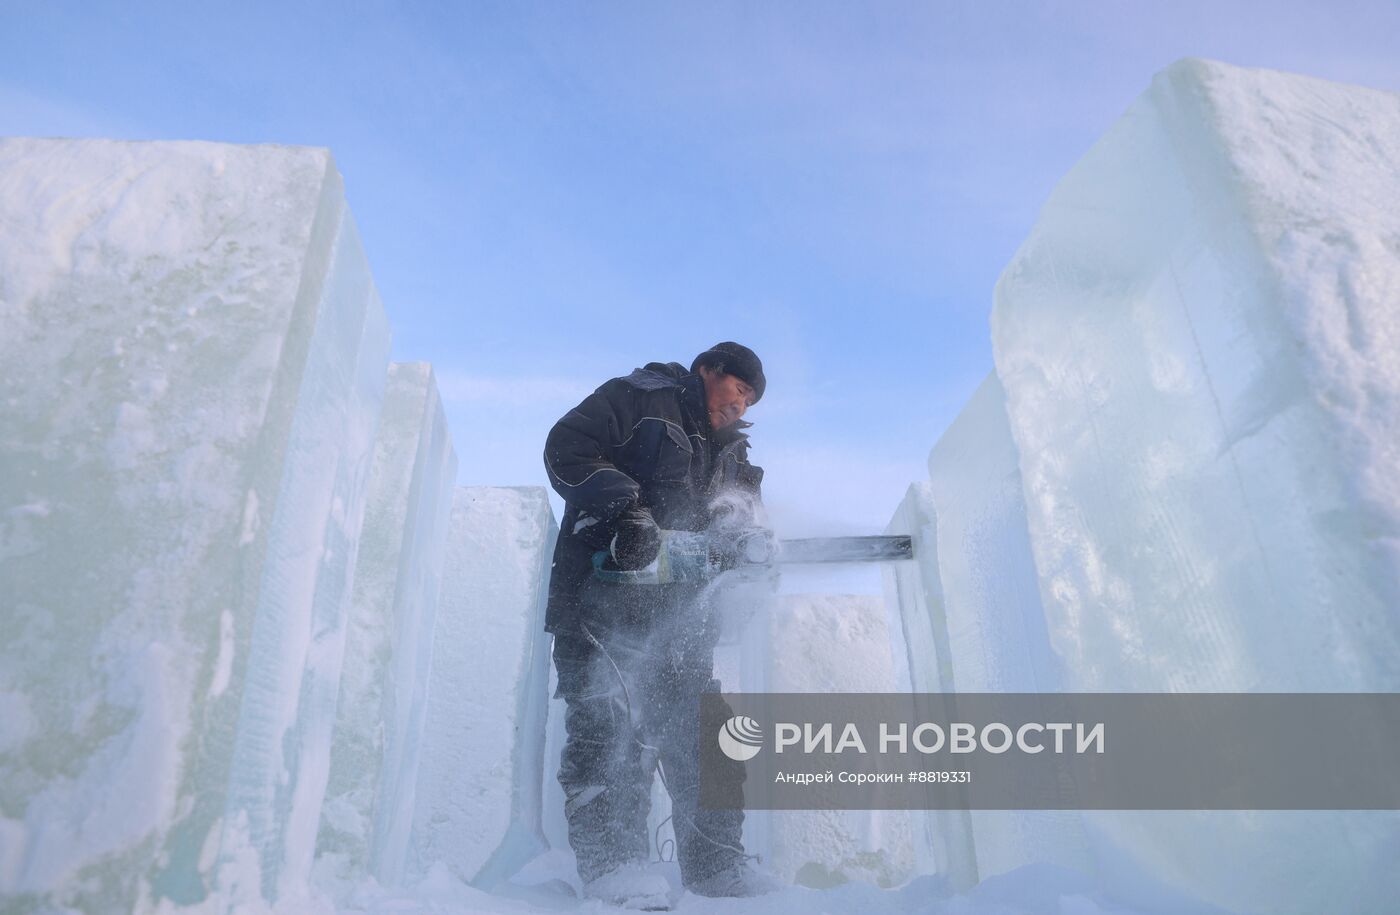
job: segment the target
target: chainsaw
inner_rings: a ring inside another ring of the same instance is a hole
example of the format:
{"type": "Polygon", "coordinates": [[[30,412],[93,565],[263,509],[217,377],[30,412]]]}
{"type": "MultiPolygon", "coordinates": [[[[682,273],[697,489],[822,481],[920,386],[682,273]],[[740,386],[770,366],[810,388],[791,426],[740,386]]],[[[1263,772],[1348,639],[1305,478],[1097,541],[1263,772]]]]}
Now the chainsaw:
{"type": "Polygon", "coordinates": [[[714,531],[661,531],[659,554],[649,565],[637,570],[617,570],[607,550],[594,553],[592,563],[595,577],[608,582],[653,585],[681,582],[707,582],[726,572],[763,573],[780,564],[871,562],[913,559],[912,538],[905,535],[857,536],[779,540],[769,529],[754,527],[714,531]]]}

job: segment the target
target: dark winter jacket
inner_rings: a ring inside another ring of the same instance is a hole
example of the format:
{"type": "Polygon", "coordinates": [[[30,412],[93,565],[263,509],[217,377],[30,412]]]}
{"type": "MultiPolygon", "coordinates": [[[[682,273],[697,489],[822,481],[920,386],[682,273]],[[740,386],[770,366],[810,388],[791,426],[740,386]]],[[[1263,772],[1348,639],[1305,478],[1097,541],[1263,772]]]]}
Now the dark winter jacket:
{"type": "Polygon", "coordinates": [[[648,507],[660,529],[703,530],[709,526],[711,500],[727,487],[739,487],[758,497],[763,470],[747,461],[748,437],[742,430],[751,424],[741,421],[719,431],[710,428],[702,378],[677,363],[653,363],[605,383],[556,423],[547,437],[544,460],[551,483],[566,503],[554,556],[545,629],[553,633],[570,626],[579,614],[579,591],[592,572],[592,554],[609,547],[619,514],[635,506],[648,507]]]}

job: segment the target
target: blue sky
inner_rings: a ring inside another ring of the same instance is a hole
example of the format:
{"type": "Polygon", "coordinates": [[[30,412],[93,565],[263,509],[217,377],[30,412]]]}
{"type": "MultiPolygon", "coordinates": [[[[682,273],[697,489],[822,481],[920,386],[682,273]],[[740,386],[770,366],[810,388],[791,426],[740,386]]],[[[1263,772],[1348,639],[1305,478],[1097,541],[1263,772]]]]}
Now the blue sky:
{"type": "Polygon", "coordinates": [[[992,288],[1054,184],[1167,63],[1190,54],[1400,90],[1400,2],[768,3],[573,2],[537,3],[79,3],[0,0],[0,133],[328,145],[336,155],[395,334],[395,359],[432,361],[440,378],[466,484],[545,484],[539,453],[549,425],[602,380],[654,359],[683,361],[723,338],[753,346],[768,366],[769,394],[753,411],[756,461],[768,467],[767,495],[781,532],[868,531],[882,528],[911,480],[925,477],[927,452],[992,365],[988,328],[992,288]]]}

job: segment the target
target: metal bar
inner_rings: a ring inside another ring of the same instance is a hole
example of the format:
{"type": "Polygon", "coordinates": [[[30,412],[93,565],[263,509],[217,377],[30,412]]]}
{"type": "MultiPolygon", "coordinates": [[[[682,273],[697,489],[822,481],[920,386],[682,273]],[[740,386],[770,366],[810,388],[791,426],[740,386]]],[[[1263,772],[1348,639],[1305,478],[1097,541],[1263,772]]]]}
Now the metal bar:
{"type": "Polygon", "coordinates": [[[890,535],[886,536],[861,536],[783,540],[779,542],[777,561],[782,563],[872,562],[913,559],[912,538],[906,535],[890,535]]]}

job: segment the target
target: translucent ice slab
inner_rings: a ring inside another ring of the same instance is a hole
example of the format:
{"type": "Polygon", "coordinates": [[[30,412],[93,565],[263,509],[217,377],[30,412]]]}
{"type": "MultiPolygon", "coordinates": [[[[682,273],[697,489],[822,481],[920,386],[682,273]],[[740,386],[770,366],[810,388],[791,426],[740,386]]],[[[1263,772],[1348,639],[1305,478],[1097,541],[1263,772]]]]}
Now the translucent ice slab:
{"type": "Polygon", "coordinates": [[[6,637],[0,641],[0,693],[6,725],[0,763],[1,892],[27,906],[127,911],[203,900],[217,884],[237,898],[275,895],[309,856],[324,778],[348,590],[388,352],[388,331],[331,158],[326,150],[265,146],[11,139],[0,141],[0,502],[0,581],[6,637]]]}
{"type": "Polygon", "coordinates": [[[382,884],[392,885],[402,878],[425,711],[433,632],[457,462],[431,368],[425,363],[392,363],[389,370],[374,457],[363,534],[357,558],[351,616],[341,680],[328,783],[316,854],[335,857],[335,868],[347,879],[370,871],[382,884]]]}
{"type": "MultiPolygon", "coordinates": [[[[1032,233],[998,282],[992,325],[996,363],[1021,461],[1031,535],[1050,638],[1071,689],[1167,691],[1396,691],[1400,686],[1400,442],[1400,97],[1278,73],[1187,59],[1167,69],[1055,189],[1032,233]]],[[[1391,859],[1400,832],[1394,814],[1250,813],[1206,815],[1095,815],[1094,823],[1151,871],[1230,908],[1288,911],[1382,908],[1400,893],[1391,859]]]]}
{"type": "Polygon", "coordinates": [[[1022,462],[1053,639],[1081,688],[1329,690],[1400,689],[1400,530],[1400,373],[1394,356],[1400,336],[1400,255],[1400,100],[1391,94],[1190,59],[1169,68],[1056,188],[1033,232],[998,283],[993,323],[996,360],[1022,462]]]}
{"type": "MultiPolygon", "coordinates": [[[[1053,692],[1059,684],[1057,663],[1050,650],[1028,530],[1017,453],[1008,426],[1002,389],[994,374],[986,379],[929,454],[930,482],[912,485],[887,531],[911,534],[915,539],[915,562],[892,564],[885,570],[890,609],[899,609],[892,631],[907,658],[909,687],[920,692],[1053,692]]],[[[1093,870],[1076,811],[948,811],[922,812],[934,865],[960,888],[1029,863],[1050,863],[1086,871],[1093,870]]]]}
{"type": "Polygon", "coordinates": [[[459,877],[487,888],[505,878],[545,848],[541,811],[550,637],[542,630],[546,586],[557,529],[544,487],[458,487],[454,494],[442,588],[433,632],[432,665],[407,865],[409,877],[420,876],[439,861],[459,877]]]}

